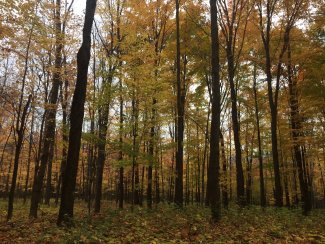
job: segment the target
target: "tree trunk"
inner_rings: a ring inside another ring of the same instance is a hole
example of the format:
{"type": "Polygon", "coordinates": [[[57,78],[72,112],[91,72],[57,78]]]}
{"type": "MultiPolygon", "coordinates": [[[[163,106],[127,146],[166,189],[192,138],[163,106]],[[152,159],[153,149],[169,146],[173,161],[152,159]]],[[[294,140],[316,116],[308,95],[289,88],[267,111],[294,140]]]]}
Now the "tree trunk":
{"type": "Polygon", "coordinates": [[[210,114],[211,110],[210,108],[211,100],[208,105],[208,111],[206,123],[205,135],[204,146],[203,161],[202,166],[202,170],[201,175],[202,173],[201,180],[201,204],[204,204],[205,202],[205,179],[206,167],[206,163],[208,160],[208,148],[209,130],[209,126],[210,114]]]}
{"type": "Polygon", "coordinates": [[[151,208],[152,206],[152,173],[154,161],[154,154],[155,134],[155,119],[156,113],[155,108],[156,102],[157,102],[155,98],[153,98],[152,107],[151,125],[150,132],[149,151],[148,151],[150,159],[148,169],[148,177],[147,196],[147,204],[148,208],[151,208]]]}
{"type": "Polygon", "coordinates": [[[106,155],[106,138],[108,126],[109,112],[110,94],[112,79],[111,75],[108,79],[108,81],[104,79],[102,86],[103,91],[102,92],[102,99],[104,103],[99,110],[99,118],[98,122],[99,126],[99,134],[98,155],[97,162],[96,181],[95,204],[95,213],[99,213],[100,209],[102,194],[102,189],[103,173],[106,155]]]}
{"type": "MultiPolygon", "coordinates": [[[[57,104],[59,89],[61,81],[61,76],[60,72],[61,68],[61,63],[62,59],[61,54],[63,46],[62,39],[61,27],[60,10],[61,0],[56,0],[55,19],[55,30],[56,34],[55,53],[55,70],[53,76],[53,82],[49,100],[49,107],[45,110],[46,112],[44,134],[44,139],[41,154],[41,160],[40,165],[36,173],[36,177],[34,179],[31,201],[30,214],[29,212],[30,217],[37,218],[37,212],[38,206],[40,202],[41,194],[46,167],[48,167],[48,183],[47,185],[51,183],[51,171],[52,163],[48,163],[52,161],[52,151],[54,146],[54,142],[56,125],[56,118],[57,104]]],[[[50,193],[48,192],[50,187],[47,186],[46,198],[46,202],[49,202],[49,197],[50,193]]]]}
{"type": "Polygon", "coordinates": [[[210,149],[210,155],[208,171],[208,180],[207,189],[212,216],[214,221],[218,221],[221,217],[221,210],[219,178],[219,171],[220,159],[219,155],[220,121],[221,106],[220,103],[220,78],[219,69],[220,71],[219,62],[219,45],[218,28],[218,24],[217,7],[216,0],[210,0],[211,32],[211,53],[212,85],[212,101],[211,126],[210,149]]]}
{"type": "Polygon", "coordinates": [[[85,19],[83,31],[83,41],[77,56],[77,80],[75,89],[71,108],[70,121],[69,144],[67,160],[67,164],[65,170],[62,181],[62,190],[61,201],[57,224],[60,225],[64,222],[68,222],[68,219],[73,217],[74,195],[77,174],[81,139],[82,126],[84,114],[84,108],[86,93],[87,83],[88,67],[90,58],[91,38],[91,32],[97,0],[87,0],[86,5],[85,19]]]}
{"type": "Polygon", "coordinates": [[[225,149],[224,137],[220,130],[220,138],[221,146],[222,160],[223,176],[222,191],[223,207],[226,208],[228,208],[229,202],[228,196],[228,192],[227,185],[228,187],[227,172],[227,162],[226,158],[225,149]]]}
{"type": "Polygon", "coordinates": [[[258,102],[257,91],[257,83],[256,85],[257,75],[256,64],[254,64],[253,79],[253,90],[254,94],[255,110],[255,114],[257,129],[258,149],[259,170],[260,190],[260,203],[262,207],[266,207],[266,198],[264,181],[263,164],[263,160],[262,149],[261,140],[260,129],[259,112],[258,102]]]}
{"type": "MultiPolygon", "coordinates": [[[[60,93],[61,97],[62,115],[62,131],[61,129],[62,136],[62,140],[63,144],[62,149],[62,158],[60,168],[59,177],[57,187],[57,191],[56,196],[55,203],[58,204],[58,202],[62,180],[64,172],[66,165],[67,156],[68,136],[67,114],[68,90],[68,81],[66,77],[64,84],[64,89],[62,89],[62,82],[61,85],[61,89],[60,93]]],[[[65,71],[64,70],[65,77],[67,76],[66,65],[66,57],[64,54],[63,63],[64,67],[65,71]]]]}
{"type": "MultiPolygon", "coordinates": [[[[119,144],[120,148],[119,155],[119,161],[123,160],[123,153],[122,149],[123,145],[123,123],[124,119],[123,114],[123,107],[122,88],[122,80],[120,80],[120,118],[119,139],[119,144]]],[[[124,168],[122,165],[119,169],[119,208],[121,209],[123,208],[124,198],[124,168]]]]}
{"type": "Polygon", "coordinates": [[[26,200],[28,192],[28,187],[30,172],[31,154],[32,150],[33,138],[33,131],[35,116],[35,109],[34,107],[32,115],[31,128],[29,139],[28,159],[27,164],[27,173],[25,183],[24,200],[24,205],[26,202],[26,200]]]}
{"type": "Polygon", "coordinates": [[[176,0],[176,71],[177,75],[176,79],[177,85],[177,133],[176,140],[177,144],[176,159],[176,165],[175,170],[176,168],[175,191],[175,197],[174,202],[181,208],[183,204],[183,150],[184,128],[184,117],[185,95],[185,79],[182,83],[181,76],[180,53],[180,32],[179,9],[179,0],[176,0]]]}
{"type": "Polygon", "coordinates": [[[28,110],[31,102],[32,97],[30,94],[22,112],[21,119],[20,118],[19,120],[20,116],[17,117],[17,124],[16,128],[18,138],[16,143],[15,152],[14,165],[11,185],[9,195],[8,207],[7,218],[8,221],[12,218],[14,197],[17,179],[18,170],[20,153],[23,145],[24,134],[25,130],[26,122],[28,114],[28,110]]]}
{"type": "Polygon", "coordinates": [[[288,63],[287,67],[288,71],[288,75],[289,95],[290,113],[293,144],[294,156],[298,171],[298,176],[301,194],[301,199],[303,203],[303,210],[304,214],[308,214],[312,207],[311,190],[308,183],[309,177],[308,171],[306,171],[306,167],[305,162],[304,153],[302,150],[303,145],[301,145],[300,141],[303,134],[302,131],[303,130],[301,122],[301,118],[299,110],[298,94],[297,85],[297,80],[293,76],[292,72],[291,57],[291,51],[289,39],[288,35],[288,63]]]}
{"type": "Polygon", "coordinates": [[[16,119],[16,125],[15,129],[18,137],[16,143],[15,154],[13,174],[12,178],[12,182],[9,194],[8,211],[7,216],[7,220],[10,220],[12,216],[14,196],[16,185],[17,176],[19,163],[19,159],[24,137],[24,132],[26,124],[27,116],[28,109],[31,102],[32,97],[30,94],[23,109],[23,102],[25,87],[26,79],[28,68],[29,54],[31,41],[34,27],[34,22],[30,30],[26,51],[24,63],[24,71],[22,79],[22,84],[19,101],[17,118],[16,119]]]}

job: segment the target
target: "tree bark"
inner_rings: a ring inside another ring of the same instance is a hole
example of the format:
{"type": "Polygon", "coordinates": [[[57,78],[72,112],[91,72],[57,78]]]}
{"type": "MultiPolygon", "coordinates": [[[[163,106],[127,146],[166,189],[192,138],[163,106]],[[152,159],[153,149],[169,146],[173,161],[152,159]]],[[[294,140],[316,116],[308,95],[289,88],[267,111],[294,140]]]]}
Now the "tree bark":
{"type": "Polygon", "coordinates": [[[32,153],[33,135],[33,130],[35,118],[35,109],[34,107],[32,115],[31,128],[29,139],[28,157],[27,166],[27,173],[25,182],[24,199],[24,205],[26,202],[28,192],[28,188],[30,172],[31,154],[32,153]]]}
{"type": "Polygon", "coordinates": [[[28,99],[24,107],[23,106],[24,95],[26,79],[28,68],[28,66],[30,47],[34,27],[34,23],[30,30],[24,63],[24,71],[22,79],[22,84],[19,101],[17,118],[16,121],[16,125],[15,129],[17,134],[17,138],[15,150],[15,155],[13,172],[11,188],[10,187],[8,206],[7,220],[9,221],[12,217],[14,196],[16,185],[20,154],[23,143],[25,127],[26,126],[27,114],[30,103],[31,103],[32,95],[29,95],[28,99]]]}
{"type": "Polygon", "coordinates": [[[227,163],[225,149],[224,137],[220,130],[220,141],[221,145],[222,161],[223,175],[222,192],[223,207],[226,208],[228,208],[229,202],[228,192],[227,167],[227,163]]]}
{"type": "Polygon", "coordinates": [[[181,76],[180,51],[180,32],[179,9],[179,0],[176,0],[176,71],[177,93],[177,133],[176,140],[177,144],[176,159],[176,165],[175,170],[176,168],[175,191],[175,197],[174,201],[179,207],[183,207],[183,151],[184,129],[184,117],[185,95],[185,79],[182,83],[181,76]]]}
{"type": "Polygon", "coordinates": [[[12,180],[9,195],[8,208],[7,217],[7,221],[8,221],[12,218],[14,197],[17,179],[18,170],[20,154],[23,144],[24,135],[28,113],[28,111],[31,101],[32,97],[30,94],[22,112],[21,118],[20,120],[18,115],[17,121],[17,125],[16,129],[17,135],[17,140],[15,150],[14,166],[13,171],[12,180]]]}
{"type": "Polygon", "coordinates": [[[96,182],[95,205],[95,213],[99,213],[100,209],[102,194],[102,189],[103,173],[106,155],[106,139],[108,127],[110,97],[112,78],[110,73],[108,79],[108,80],[103,79],[102,90],[103,88],[102,95],[102,101],[105,101],[102,105],[99,110],[99,121],[98,119],[99,127],[99,133],[98,156],[97,161],[96,182]]]}
{"type": "Polygon", "coordinates": [[[155,119],[156,113],[155,106],[157,102],[155,98],[153,98],[152,104],[152,108],[151,123],[150,134],[149,149],[148,151],[150,159],[148,169],[148,176],[147,195],[147,204],[148,208],[152,208],[152,175],[154,160],[154,156],[155,136],[156,131],[155,124],[155,119]]]}
{"type": "Polygon", "coordinates": [[[212,99],[211,128],[210,147],[210,151],[208,173],[208,179],[207,190],[209,194],[209,201],[213,220],[218,221],[221,217],[221,208],[219,178],[220,153],[219,149],[220,127],[220,115],[221,111],[220,98],[220,78],[219,69],[220,71],[219,62],[219,45],[218,28],[218,24],[217,7],[216,0],[210,0],[211,32],[211,53],[212,85],[212,99]]]}
{"type": "Polygon", "coordinates": [[[289,100],[290,107],[291,131],[291,135],[293,140],[293,144],[294,158],[297,166],[298,172],[298,176],[300,188],[303,211],[304,214],[308,214],[311,210],[312,206],[311,191],[308,181],[310,176],[306,170],[305,159],[304,157],[305,155],[302,149],[303,146],[300,141],[303,135],[302,131],[303,129],[301,122],[301,118],[299,108],[298,94],[297,81],[295,77],[293,77],[293,68],[292,68],[290,40],[288,35],[288,63],[287,67],[288,71],[289,100]]]}
{"type": "MultiPolygon", "coordinates": [[[[60,0],[56,0],[55,19],[55,30],[56,34],[55,53],[55,70],[53,76],[53,82],[50,94],[48,108],[45,109],[46,117],[45,116],[44,139],[41,154],[41,158],[40,165],[38,169],[34,178],[31,201],[30,214],[29,212],[30,217],[37,218],[37,212],[38,206],[40,202],[41,197],[41,193],[43,186],[43,181],[46,169],[48,166],[48,181],[47,185],[51,184],[51,169],[52,165],[49,163],[52,159],[54,143],[56,124],[56,118],[57,104],[59,89],[61,81],[61,66],[62,58],[61,54],[63,46],[62,40],[61,23],[60,15],[61,7],[60,9],[61,2],[60,0]]],[[[49,192],[51,187],[47,186],[46,197],[46,202],[49,202],[50,193],[49,192]]]]}
{"type": "Polygon", "coordinates": [[[60,225],[64,222],[68,223],[69,219],[73,217],[74,195],[78,166],[82,127],[84,112],[84,107],[86,95],[87,81],[88,69],[90,57],[91,39],[91,32],[97,0],[87,0],[86,5],[85,19],[83,31],[83,41],[77,56],[77,78],[76,85],[71,108],[70,121],[69,144],[67,162],[62,182],[61,199],[60,207],[57,224],[60,225]]]}
{"type": "MultiPolygon", "coordinates": [[[[120,124],[119,133],[119,147],[120,145],[119,154],[119,161],[122,161],[123,159],[123,135],[123,124],[124,120],[123,113],[123,106],[122,87],[122,80],[120,80],[120,116],[119,120],[120,124]]],[[[119,171],[119,192],[118,190],[119,196],[119,208],[121,209],[123,208],[124,200],[124,167],[122,166],[120,166],[119,171]]]]}
{"type": "MultiPolygon", "coordinates": [[[[259,18],[261,31],[261,35],[263,43],[265,55],[265,71],[267,79],[268,95],[269,104],[271,116],[271,132],[272,150],[272,154],[274,169],[275,190],[274,194],[275,198],[275,205],[279,207],[283,207],[283,191],[281,182],[281,178],[279,160],[278,150],[277,133],[277,116],[278,112],[277,103],[278,101],[279,81],[278,79],[274,92],[272,85],[273,79],[271,71],[272,67],[271,58],[270,43],[271,25],[273,13],[276,1],[272,3],[268,0],[267,1],[267,6],[268,4],[266,15],[267,15],[266,22],[266,26],[264,29],[263,18],[263,12],[261,4],[259,6],[259,18]]],[[[279,69],[277,72],[280,73],[279,69]]]]}
{"type": "Polygon", "coordinates": [[[256,64],[254,64],[253,79],[253,90],[254,94],[255,110],[255,114],[257,129],[258,149],[259,170],[260,190],[260,203],[262,207],[266,207],[266,197],[264,183],[263,163],[262,147],[261,142],[260,128],[259,111],[258,103],[257,90],[257,85],[256,81],[257,79],[257,75],[256,64]]]}

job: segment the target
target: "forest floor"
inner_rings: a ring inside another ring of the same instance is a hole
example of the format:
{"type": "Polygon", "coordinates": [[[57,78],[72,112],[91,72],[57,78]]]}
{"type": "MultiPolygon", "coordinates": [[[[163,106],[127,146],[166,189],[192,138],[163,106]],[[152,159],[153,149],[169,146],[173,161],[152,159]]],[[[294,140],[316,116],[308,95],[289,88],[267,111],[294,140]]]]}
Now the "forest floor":
{"type": "Polygon", "coordinates": [[[19,200],[14,207],[14,218],[9,222],[5,222],[6,212],[6,201],[0,200],[0,243],[109,243],[230,243],[234,242],[253,243],[325,243],[325,210],[315,210],[307,217],[303,216],[300,209],[289,210],[285,208],[277,209],[270,207],[263,209],[256,206],[252,206],[243,209],[233,206],[228,210],[223,211],[222,219],[218,224],[211,223],[209,209],[199,206],[186,206],[181,210],[167,204],[160,204],[152,209],[134,207],[132,212],[130,207],[118,211],[113,203],[105,202],[101,214],[89,216],[86,204],[80,201],[76,201],[74,227],[70,228],[56,226],[58,207],[54,206],[41,206],[38,219],[28,220],[29,204],[24,204],[19,200]]]}

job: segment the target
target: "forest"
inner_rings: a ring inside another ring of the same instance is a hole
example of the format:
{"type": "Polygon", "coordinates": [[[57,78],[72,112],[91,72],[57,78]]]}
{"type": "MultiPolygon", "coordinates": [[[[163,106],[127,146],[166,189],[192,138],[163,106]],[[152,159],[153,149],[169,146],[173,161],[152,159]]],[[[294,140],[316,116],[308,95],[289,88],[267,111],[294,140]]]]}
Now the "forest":
{"type": "Polygon", "coordinates": [[[0,0],[0,243],[66,243],[226,243],[230,242],[259,243],[324,243],[325,238],[325,4],[323,0],[74,0],[0,0]]]}

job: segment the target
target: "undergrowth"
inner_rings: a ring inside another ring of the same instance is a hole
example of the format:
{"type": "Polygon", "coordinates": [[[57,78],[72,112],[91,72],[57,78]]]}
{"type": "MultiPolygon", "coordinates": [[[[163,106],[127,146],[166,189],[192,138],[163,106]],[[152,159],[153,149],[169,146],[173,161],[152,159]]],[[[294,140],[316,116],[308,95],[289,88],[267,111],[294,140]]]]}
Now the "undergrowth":
{"type": "Polygon", "coordinates": [[[234,205],[229,207],[229,210],[223,210],[221,222],[213,223],[210,218],[210,209],[201,206],[191,205],[180,209],[166,203],[156,205],[151,209],[137,206],[133,207],[129,206],[120,211],[113,203],[105,202],[101,214],[89,214],[85,202],[76,202],[73,228],[57,227],[56,222],[58,207],[54,205],[47,206],[42,205],[37,219],[28,219],[29,205],[19,202],[15,204],[14,217],[10,222],[5,222],[6,212],[6,202],[0,201],[1,212],[0,221],[0,243],[26,243],[30,242],[49,243],[57,242],[62,243],[222,243],[229,242],[258,243],[262,242],[267,243],[301,243],[305,242],[320,243],[325,243],[325,210],[313,210],[309,216],[303,216],[300,209],[275,208],[271,207],[263,208],[256,206],[241,208],[234,205]]]}

